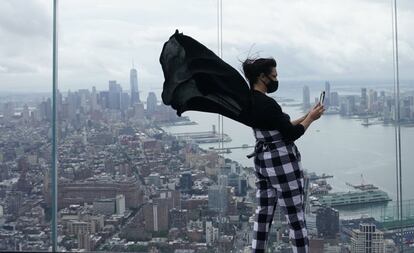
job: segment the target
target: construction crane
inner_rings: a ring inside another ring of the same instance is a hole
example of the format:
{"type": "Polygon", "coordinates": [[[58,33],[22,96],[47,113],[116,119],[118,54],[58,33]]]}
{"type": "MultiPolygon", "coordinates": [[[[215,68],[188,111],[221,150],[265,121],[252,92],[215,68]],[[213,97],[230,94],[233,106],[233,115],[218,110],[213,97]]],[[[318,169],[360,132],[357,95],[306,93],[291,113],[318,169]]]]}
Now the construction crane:
{"type": "Polygon", "coordinates": [[[350,183],[346,182],[346,186],[347,185],[354,188],[355,189],[363,190],[363,191],[367,190],[371,190],[378,189],[378,187],[377,187],[372,184],[366,184],[364,178],[363,179],[363,174],[361,174],[361,184],[359,185],[354,185],[350,183]]]}

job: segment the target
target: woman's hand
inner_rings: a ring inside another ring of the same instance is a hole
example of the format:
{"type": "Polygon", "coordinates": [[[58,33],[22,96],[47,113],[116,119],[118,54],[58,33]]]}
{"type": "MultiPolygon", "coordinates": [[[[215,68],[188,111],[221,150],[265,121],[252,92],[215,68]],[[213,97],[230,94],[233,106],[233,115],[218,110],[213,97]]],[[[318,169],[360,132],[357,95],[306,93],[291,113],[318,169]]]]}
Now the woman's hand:
{"type": "Polygon", "coordinates": [[[320,117],[323,113],[325,110],[325,109],[322,104],[318,103],[310,110],[305,119],[300,124],[304,126],[305,130],[310,126],[312,122],[320,118],[320,117]]]}
{"type": "Polygon", "coordinates": [[[309,112],[307,116],[308,117],[309,117],[314,121],[320,118],[323,113],[325,110],[324,106],[318,102],[309,112]]]}

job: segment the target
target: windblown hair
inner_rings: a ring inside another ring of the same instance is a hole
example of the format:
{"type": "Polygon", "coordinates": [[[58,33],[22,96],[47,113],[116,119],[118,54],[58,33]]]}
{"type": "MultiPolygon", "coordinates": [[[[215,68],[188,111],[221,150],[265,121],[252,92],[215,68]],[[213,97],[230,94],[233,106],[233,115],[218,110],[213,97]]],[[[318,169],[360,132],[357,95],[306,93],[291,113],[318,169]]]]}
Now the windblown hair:
{"type": "Polygon", "coordinates": [[[261,73],[265,75],[269,75],[271,73],[272,69],[273,68],[277,66],[276,62],[274,58],[259,58],[255,59],[247,58],[242,64],[243,71],[245,76],[249,83],[251,89],[253,89],[254,84],[256,83],[261,73]]]}

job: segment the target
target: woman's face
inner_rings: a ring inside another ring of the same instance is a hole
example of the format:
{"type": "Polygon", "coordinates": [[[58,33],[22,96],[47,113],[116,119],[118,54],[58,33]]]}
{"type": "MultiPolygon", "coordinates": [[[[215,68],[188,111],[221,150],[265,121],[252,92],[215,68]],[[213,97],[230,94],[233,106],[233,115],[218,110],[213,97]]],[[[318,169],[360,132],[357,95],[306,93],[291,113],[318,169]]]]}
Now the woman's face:
{"type": "Polygon", "coordinates": [[[278,89],[278,85],[277,74],[276,68],[272,68],[272,69],[269,75],[266,76],[266,80],[267,79],[265,83],[267,90],[266,92],[268,93],[272,93],[276,91],[278,89]]]}
{"type": "Polygon", "coordinates": [[[273,67],[271,72],[268,76],[268,78],[269,78],[274,81],[277,81],[277,71],[275,67],[273,67]]]}
{"type": "Polygon", "coordinates": [[[271,71],[268,75],[266,75],[263,73],[260,74],[260,80],[265,84],[269,83],[271,81],[277,81],[277,71],[275,67],[273,67],[271,71]]]}

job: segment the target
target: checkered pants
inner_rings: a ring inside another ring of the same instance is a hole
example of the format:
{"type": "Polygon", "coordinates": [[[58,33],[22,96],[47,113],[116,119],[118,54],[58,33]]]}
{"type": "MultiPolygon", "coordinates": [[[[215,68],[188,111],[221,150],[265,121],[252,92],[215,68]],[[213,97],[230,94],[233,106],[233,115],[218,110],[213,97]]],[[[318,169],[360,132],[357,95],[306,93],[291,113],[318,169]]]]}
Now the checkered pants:
{"type": "Polygon", "coordinates": [[[265,253],[266,244],[277,202],[285,214],[289,227],[289,235],[294,253],[305,253],[309,252],[309,244],[304,213],[304,190],[303,171],[300,161],[301,161],[300,154],[295,144],[282,141],[280,133],[276,130],[266,131],[254,129],[257,142],[256,143],[255,152],[249,156],[254,158],[257,191],[256,194],[258,204],[256,209],[252,244],[252,253],[265,253]]]}

